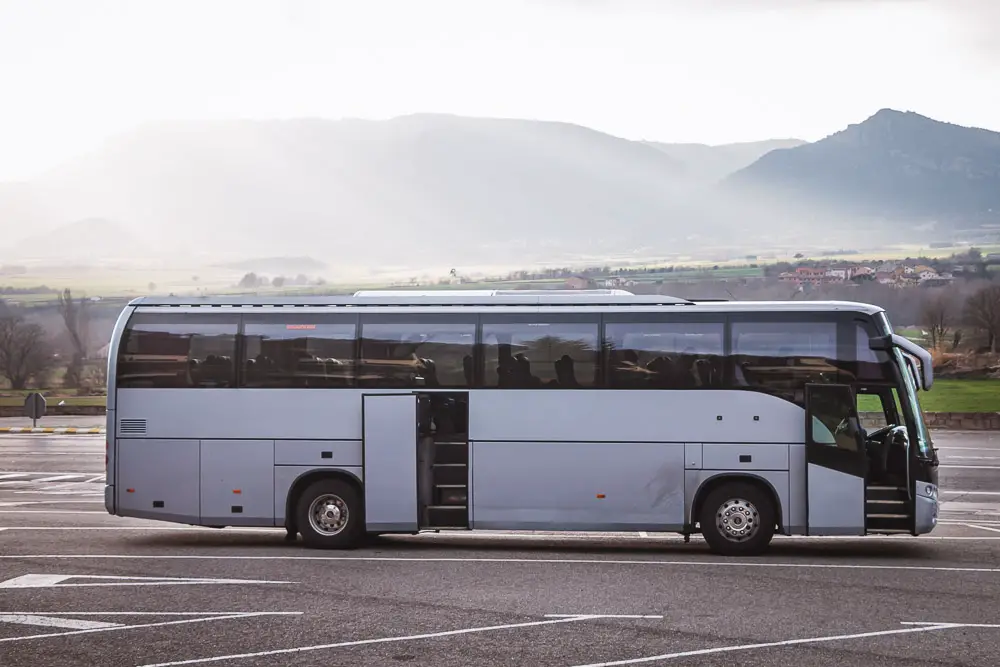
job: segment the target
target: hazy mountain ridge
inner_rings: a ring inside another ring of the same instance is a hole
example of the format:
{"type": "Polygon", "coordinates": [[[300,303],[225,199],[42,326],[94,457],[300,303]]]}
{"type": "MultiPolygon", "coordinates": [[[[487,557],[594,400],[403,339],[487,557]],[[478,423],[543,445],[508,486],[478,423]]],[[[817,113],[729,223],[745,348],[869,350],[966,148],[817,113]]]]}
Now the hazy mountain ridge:
{"type": "Polygon", "coordinates": [[[648,141],[644,143],[656,148],[679,161],[688,176],[700,180],[715,182],[752,164],[770,151],[801,146],[809,142],[798,139],[775,139],[761,141],[714,145],[691,143],[665,143],[648,141]]]}
{"type": "Polygon", "coordinates": [[[786,202],[808,201],[841,214],[912,222],[937,221],[953,224],[1000,220],[1000,132],[940,122],[915,113],[883,109],[871,117],[814,143],[768,153],[751,165],[729,176],[725,183],[731,189],[767,192],[770,199],[786,202]]]}
{"type": "Polygon", "coordinates": [[[689,252],[699,246],[766,246],[864,229],[868,237],[897,234],[896,224],[863,227],[872,211],[900,221],[927,215],[965,221],[986,206],[1000,212],[998,134],[983,130],[970,131],[909,114],[884,112],[813,144],[782,140],[712,147],[632,141],[568,123],[418,114],[383,121],[314,119],[261,121],[176,122],[149,124],[114,137],[98,149],[49,172],[29,184],[0,185],[0,214],[5,232],[0,254],[11,253],[16,238],[42,237],[60,223],[88,218],[112,219],[121,230],[104,239],[110,252],[135,256],[201,258],[213,264],[255,257],[310,256],[330,266],[373,266],[512,261],[528,263],[582,254],[601,256],[644,248],[664,252],[689,252]],[[712,176],[747,161],[753,162],[714,185],[712,176]]]}

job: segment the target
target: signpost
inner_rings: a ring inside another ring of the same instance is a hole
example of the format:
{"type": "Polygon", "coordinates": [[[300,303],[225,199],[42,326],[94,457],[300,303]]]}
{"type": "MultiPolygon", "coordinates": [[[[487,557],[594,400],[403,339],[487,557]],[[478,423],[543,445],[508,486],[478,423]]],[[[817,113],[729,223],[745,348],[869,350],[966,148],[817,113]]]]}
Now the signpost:
{"type": "Polygon", "coordinates": [[[44,416],[46,412],[46,400],[40,393],[34,392],[26,396],[24,404],[25,415],[33,420],[33,429],[37,424],[37,420],[44,416]]]}

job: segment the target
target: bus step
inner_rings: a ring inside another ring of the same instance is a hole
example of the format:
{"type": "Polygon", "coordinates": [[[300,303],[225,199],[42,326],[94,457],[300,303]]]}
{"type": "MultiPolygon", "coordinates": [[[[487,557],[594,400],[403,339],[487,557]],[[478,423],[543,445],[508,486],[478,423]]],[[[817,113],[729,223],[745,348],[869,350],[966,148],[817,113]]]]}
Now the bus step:
{"type": "Polygon", "coordinates": [[[897,499],[869,499],[867,502],[868,505],[905,505],[908,501],[897,499]]]}
{"type": "Polygon", "coordinates": [[[867,486],[866,493],[868,502],[883,501],[908,501],[908,495],[905,488],[890,486],[876,486],[867,486]]]}
{"type": "Polygon", "coordinates": [[[865,532],[868,534],[911,534],[911,531],[907,528],[870,528],[865,532]]]}
{"type": "Polygon", "coordinates": [[[468,509],[466,505],[431,505],[426,508],[427,520],[427,528],[468,528],[468,509]]]}
{"type": "Polygon", "coordinates": [[[468,500],[468,494],[466,485],[443,485],[439,484],[435,487],[437,491],[436,496],[437,505],[431,506],[465,507],[468,500]]]}
{"type": "Polygon", "coordinates": [[[467,467],[463,464],[436,464],[433,471],[433,477],[435,486],[452,485],[466,487],[468,483],[468,472],[467,467]]]}
{"type": "Polygon", "coordinates": [[[909,519],[909,516],[905,514],[896,514],[874,513],[870,513],[865,516],[870,519],[909,519]]]}

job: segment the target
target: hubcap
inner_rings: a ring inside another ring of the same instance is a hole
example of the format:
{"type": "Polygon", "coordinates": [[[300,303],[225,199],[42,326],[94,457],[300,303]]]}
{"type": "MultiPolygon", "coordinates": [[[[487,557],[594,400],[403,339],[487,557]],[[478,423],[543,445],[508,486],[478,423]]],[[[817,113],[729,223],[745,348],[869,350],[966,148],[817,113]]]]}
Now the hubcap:
{"type": "Polygon", "coordinates": [[[752,503],[744,499],[730,499],[722,504],[717,513],[717,527],[722,535],[731,541],[740,542],[750,539],[758,531],[760,524],[760,519],[758,510],[752,503]]]}
{"type": "Polygon", "coordinates": [[[313,501],[309,510],[309,519],[311,527],[317,532],[326,535],[334,535],[342,531],[348,522],[349,513],[347,505],[342,498],[333,494],[324,494],[313,501]]]}

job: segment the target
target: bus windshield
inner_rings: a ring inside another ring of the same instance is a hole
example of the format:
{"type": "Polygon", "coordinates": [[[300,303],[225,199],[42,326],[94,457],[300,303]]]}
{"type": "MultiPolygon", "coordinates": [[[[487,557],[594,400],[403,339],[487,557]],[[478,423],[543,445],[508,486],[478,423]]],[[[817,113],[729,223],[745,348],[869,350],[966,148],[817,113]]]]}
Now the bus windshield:
{"type": "Polygon", "coordinates": [[[903,383],[901,389],[903,408],[907,418],[913,425],[913,431],[916,435],[916,443],[920,457],[933,458],[933,444],[925,422],[923,410],[917,396],[917,388],[911,371],[902,351],[897,348],[892,351],[896,363],[899,368],[903,383]]]}

